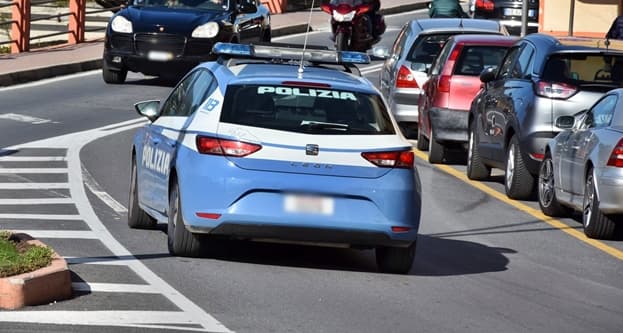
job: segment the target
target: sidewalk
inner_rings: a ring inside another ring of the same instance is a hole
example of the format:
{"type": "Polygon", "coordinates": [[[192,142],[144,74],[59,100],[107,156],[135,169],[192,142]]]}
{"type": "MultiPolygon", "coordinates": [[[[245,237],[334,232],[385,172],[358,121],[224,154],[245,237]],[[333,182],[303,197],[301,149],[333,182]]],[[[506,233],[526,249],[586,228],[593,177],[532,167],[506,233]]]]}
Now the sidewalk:
{"type": "MultiPolygon", "coordinates": [[[[103,40],[97,40],[75,45],[64,45],[34,50],[30,52],[18,54],[0,55],[0,86],[8,86],[23,83],[64,75],[101,68],[101,59],[103,51],[103,40]]],[[[306,32],[310,11],[298,11],[271,15],[272,36],[276,37],[291,34],[306,32]]],[[[431,0],[382,0],[381,11],[384,15],[425,8],[431,0]]],[[[329,15],[323,12],[317,7],[312,10],[310,23],[311,31],[328,30],[329,15]]]]}

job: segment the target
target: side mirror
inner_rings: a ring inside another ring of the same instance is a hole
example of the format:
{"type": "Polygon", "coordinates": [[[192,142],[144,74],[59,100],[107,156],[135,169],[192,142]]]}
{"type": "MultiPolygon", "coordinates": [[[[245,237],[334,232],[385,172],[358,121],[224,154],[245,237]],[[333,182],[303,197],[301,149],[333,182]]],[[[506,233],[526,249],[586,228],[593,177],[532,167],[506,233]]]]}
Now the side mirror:
{"type": "Polygon", "coordinates": [[[555,124],[558,128],[563,129],[570,129],[574,127],[575,121],[575,117],[571,116],[560,116],[555,120],[555,124]]]}
{"type": "Polygon", "coordinates": [[[486,67],[480,74],[480,81],[486,84],[487,83],[493,81],[495,78],[496,73],[496,69],[493,67],[486,67]]]}
{"type": "Polygon", "coordinates": [[[388,47],[384,46],[376,46],[372,48],[372,52],[368,54],[370,56],[371,60],[384,60],[388,58],[389,58],[389,51],[388,47]]]}
{"type": "Polygon", "coordinates": [[[148,100],[150,101],[145,101],[134,104],[135,109],[140,115],[145,117],[149,119],[152,123],[160,114],[160,100],[148,100]]]}
{"type": "Polygon", "coordinates": [[[257,12],[257,6],[251,2],[250,1],[242,0],[236,7],[238,12],[244,14],[253,13],[257,12]]]}

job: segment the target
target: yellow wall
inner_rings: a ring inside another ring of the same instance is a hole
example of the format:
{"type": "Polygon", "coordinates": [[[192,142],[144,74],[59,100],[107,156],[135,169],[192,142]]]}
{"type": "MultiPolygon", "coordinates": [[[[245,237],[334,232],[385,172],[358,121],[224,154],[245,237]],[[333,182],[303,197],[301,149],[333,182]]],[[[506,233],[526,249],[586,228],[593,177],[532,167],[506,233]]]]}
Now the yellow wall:
{"type": "MultiPolygon", "coordinates": [[[[623,8],[623,0],[575,0],[575,10],[573,32],[573,36],[604,37],[614,19],[623,8]]],[[[540,0],[539,31],[556,35],[568,35],[570,6],[571,0],[540,0]]]]}

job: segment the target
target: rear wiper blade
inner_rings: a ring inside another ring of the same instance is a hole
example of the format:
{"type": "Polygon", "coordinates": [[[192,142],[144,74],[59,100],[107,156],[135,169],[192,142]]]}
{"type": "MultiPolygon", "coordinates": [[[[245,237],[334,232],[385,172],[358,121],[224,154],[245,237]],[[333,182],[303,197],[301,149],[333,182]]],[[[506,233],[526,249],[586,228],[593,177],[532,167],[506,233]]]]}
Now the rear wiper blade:
{"type": "Polygon", "coordinates": [[[313,121],[303,120],[300,125],[302,127],[306,127],[312,129],[330,129],[346,131],[349,127],[349,125],[340,123],[335,123],[323,122],[313,121]]]}

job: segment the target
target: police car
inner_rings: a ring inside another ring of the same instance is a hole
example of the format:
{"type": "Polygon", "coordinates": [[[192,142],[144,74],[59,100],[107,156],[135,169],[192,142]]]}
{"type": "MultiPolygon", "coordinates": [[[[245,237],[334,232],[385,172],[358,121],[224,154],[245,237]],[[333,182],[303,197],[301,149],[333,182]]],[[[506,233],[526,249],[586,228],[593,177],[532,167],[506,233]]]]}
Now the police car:
{"type": "Polygon", "coordinates": [[[183,78],[164,102],[148,101],[135,104],[136,110],[151,121],[135,133],[132,150],[132,169],[128,221],[130,228],[153,228],[158,221],[167,222],[169,252],[181,256],[199,256],[219,238],[228,238],[364,248],[375,248],[378,268],[381,272],[408,273],[414,260],[421,208],[421,192],[411,144],[402,136],[378,90],[358,73],[357,64],[369,63],[369,57],[362,53],[300,48],[217,43],[212,51],[219,56],[218,61],[204,63],[196,67],[183,78]]]}

